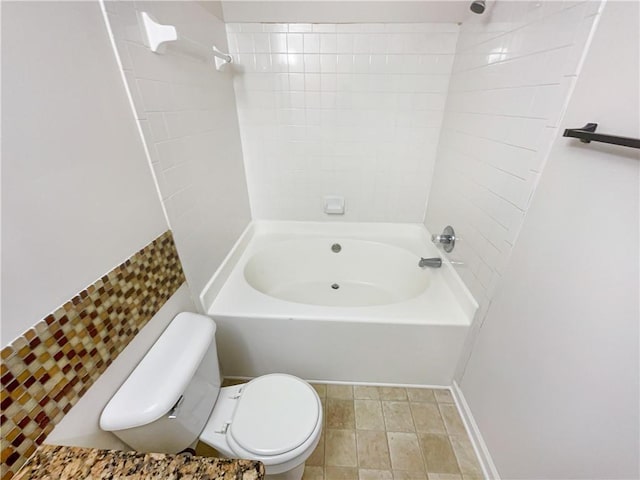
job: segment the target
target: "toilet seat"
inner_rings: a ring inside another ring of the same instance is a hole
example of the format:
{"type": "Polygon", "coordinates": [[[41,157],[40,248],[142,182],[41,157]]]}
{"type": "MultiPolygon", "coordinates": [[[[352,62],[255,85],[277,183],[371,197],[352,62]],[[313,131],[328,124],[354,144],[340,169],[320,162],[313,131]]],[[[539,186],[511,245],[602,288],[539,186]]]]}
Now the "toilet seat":
{"type": "Polygon", "coordinates": [[[320,400],[315,390],[306,382],[294,376],[283,374],[272,374],[259,377],[243,385],[223,388],[204,429],[200,435],[200,439],[215,448],[226,456],[259,460],[274,473],[288,470],[305,461],[318,443],[322,426],[322,410],[320,400]]]}
{"type": "Polygon", "coordinates": [[[230,443],[253,455],[266,456],[280,455],[293,450],[304,444],[316,428],[320,411],[315,392],[308,384],[293,376],[282,374],[273,374],[257,378],[246,384],[242,390],[228,433],[230,443]]]}

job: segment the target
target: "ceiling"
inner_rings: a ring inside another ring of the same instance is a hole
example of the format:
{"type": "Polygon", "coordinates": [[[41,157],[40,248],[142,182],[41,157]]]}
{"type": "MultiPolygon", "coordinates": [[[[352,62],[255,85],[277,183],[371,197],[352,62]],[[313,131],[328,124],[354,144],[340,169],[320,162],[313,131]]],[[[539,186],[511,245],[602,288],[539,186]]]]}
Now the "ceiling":
{"type": "Polygon", "coordinates": [[[470,1],[448,0],[431,1],[427,0],[354,0],[348,1],[328,0],[223,0],[224,22],[304,23],[379,23],[444,22],[461,22],[471,14],[469,10],[470,1]]]}

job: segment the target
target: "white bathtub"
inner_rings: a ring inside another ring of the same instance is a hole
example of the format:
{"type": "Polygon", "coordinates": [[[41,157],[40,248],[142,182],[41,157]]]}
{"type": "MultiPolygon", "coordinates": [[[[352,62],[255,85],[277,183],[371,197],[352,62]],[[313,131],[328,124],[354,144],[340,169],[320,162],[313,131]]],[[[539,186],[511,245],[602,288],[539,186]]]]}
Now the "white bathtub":
{"type": "Polygon", "coordinates": [[[455,367],[477,305],[447,262],[440,269],[418,268],[419,257],[443,256],[429,240],[428,232],[420,225],[283,222],[254,222],[201,295],[202,306],[218,323],[217,341],[222,371],[227,376],[252,377],[273,372],[285,372],[316,381],[340,381],[385,384],[450,385],[455,367]],[[334,243],[341,246],[337,253],[332,250],[334,243]]]}

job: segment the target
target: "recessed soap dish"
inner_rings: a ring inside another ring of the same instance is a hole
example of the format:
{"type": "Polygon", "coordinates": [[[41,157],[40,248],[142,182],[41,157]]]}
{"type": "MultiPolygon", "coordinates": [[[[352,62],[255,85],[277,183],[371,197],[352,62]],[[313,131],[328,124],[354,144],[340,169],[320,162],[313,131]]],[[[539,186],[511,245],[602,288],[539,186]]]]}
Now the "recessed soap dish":
{"type": "Polygon", "coordinates": [[[345,212],[345,201],[344,197],[340,196],[326,196],[323,198],[324,202],[324,213],[331,215],[343,215],[345,212]]]}

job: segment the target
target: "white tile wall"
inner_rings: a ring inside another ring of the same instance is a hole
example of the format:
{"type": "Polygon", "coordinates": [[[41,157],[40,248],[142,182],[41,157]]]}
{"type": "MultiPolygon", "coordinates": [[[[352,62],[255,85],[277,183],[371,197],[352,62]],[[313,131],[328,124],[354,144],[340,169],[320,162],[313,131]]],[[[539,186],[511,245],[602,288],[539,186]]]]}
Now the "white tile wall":
{"type": "Polygon", "coordinates": [[[109,22],[112,29],[128,86],[150,155],[153,167],[190,288],[196,298],[250,220],[250,214],[233,86],[230,72],[217,72],[208,51],[214,44],[222,50],[228,49],[224,24],[204,5],[194,2],[111,2],[106,2],[109,22]],[[175,25],[186,41],[168,45],[165,54],[153,54],[143,43],[136,16],[139,11],[148,11],[161,23],[175,25]]]}
{"type": "Polygon", "coordinates": [[[227,28],[229,45],[238,69],[235,82],[244,154],[253,216],[258,219],[422,222],[430,184],[459,27],[452,23],[374,24],[229,24],[227,28]],[[346,200],[346,214],[340,217],[325,215],[322,210],[322,195],[343,195],[346,200]]]}
{"type": "Polygon", "coordinates": [[[600,5],[597,1],[579,2],[491,2],[484,16],[471,15],[462,25],[452,73],[434,176],[425,222],[430,231],[439,233],[446,224],[453,225],[460,239],[450,257],[459,263],[456,268],[484,311],[501,276],[519,232],[553,138],[558,132],[559,120],[578,72],[578,65],[600,5]]]}

